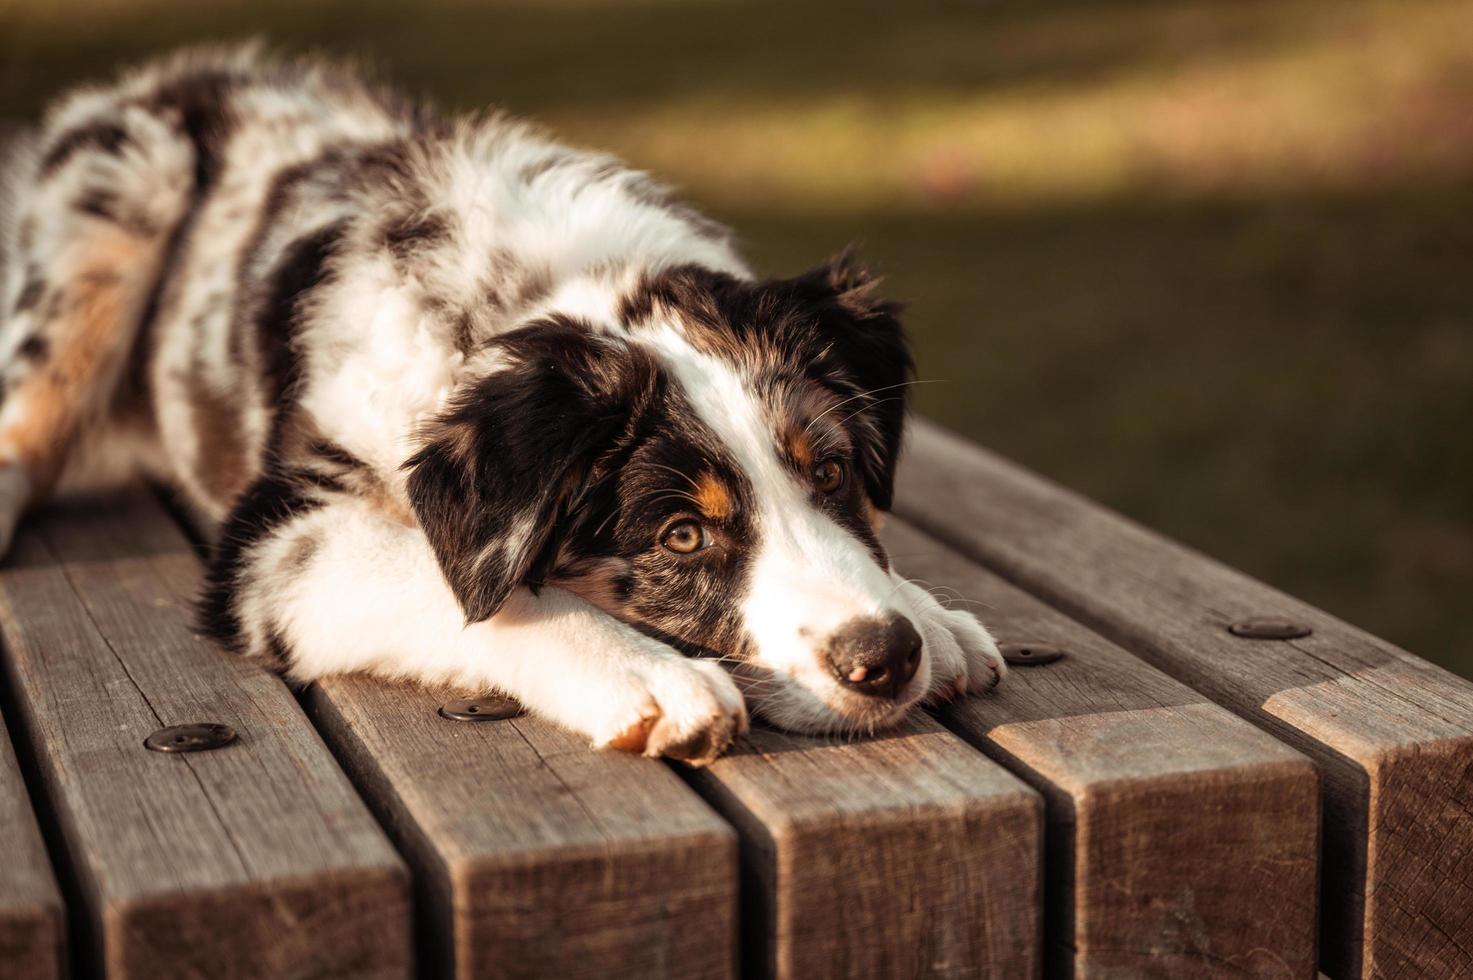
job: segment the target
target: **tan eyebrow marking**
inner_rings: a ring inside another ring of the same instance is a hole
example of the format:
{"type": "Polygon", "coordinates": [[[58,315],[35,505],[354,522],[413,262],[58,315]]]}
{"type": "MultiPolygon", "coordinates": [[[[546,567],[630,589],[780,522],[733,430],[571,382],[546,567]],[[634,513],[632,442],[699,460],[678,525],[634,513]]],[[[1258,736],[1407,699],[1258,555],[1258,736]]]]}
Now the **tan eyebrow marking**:
{"type": "Polygon", "coordinates": [[[814,444],[808,433],[802,429],[790,429],[787,434],[786,442],[789,453],[802,470],[807,471],[814,463],[815,451],[814,444]]]}
{"type": "Polygon", "coordinates": [[[714,519],[725,519],[732,514],[732,498],[728,489],[711,471],[704,471],[695,484],[694,499],[704,514],[714,519]]]}

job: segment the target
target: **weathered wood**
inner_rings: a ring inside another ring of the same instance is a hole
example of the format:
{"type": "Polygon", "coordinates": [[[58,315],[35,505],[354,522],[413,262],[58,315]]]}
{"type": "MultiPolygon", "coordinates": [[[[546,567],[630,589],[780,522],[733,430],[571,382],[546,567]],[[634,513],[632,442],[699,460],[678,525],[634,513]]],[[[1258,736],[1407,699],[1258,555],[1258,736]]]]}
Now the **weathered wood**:
{"type": "Polygon", "coordinates": [[[20,770],[3,725],[0,723],[0,863],[4,863],[0,875],[0,980],[43,980],[61,976],[64,929],[64,909],[20,770]]]}
{"type": "Polygon", "coordinates": [[[922,714],[894,732],[851,743],[757,728],[708,769],[689,771],[689,779],[737,828],[743,839],[743,970],[755,975],[785,977],[1028,977],[1038,973],[1040,958],[1042,809],[1040,796],[922,714]]]}
{"type": "Polygon", "coordinates": [[[410,914],[406,869],[282,682],[257,666],[223,654],[189,629],[189,601],[198,584],[198,560],[150,496],[138,493],[49,509],[23,528],[0,575],[0,622],[7,679],[58,830],[86,915],[73,918],[85,934],[73,937],[73,952],[85,970],[105,970],[109,977],[286,976],[405,976],[410,970],[410,914]],[[195,754],[163,754],[144,750],[143,739],[162,726],[203,721],[224,722],[240,734],[235,745],[195,754]]]}
{"type": "Polygon", "coordinates": [[[1339,620],[1163,538],[933,426],[918,425],[901,477],[900,510],[908,519],[1314,758],[1323,777],[1322,967],[1333,976],[1447,977],[1473,974],[1473,729],[1473,685],[1339,620]],[[1313,635],[1290,641],[1248,640],[1227,633],[1230,623],[1254,616],[1279,616],[1313,627],[1313,635]]]}
{"type": "Polygon", "coordinates": [[[1016,668],[993,695],[962,699],[938,713],[943,723],[1039,789],[1049,803],[1045,940],[1049,975],[1158,977],[1217,976],[1312,977],[1315,972],[1317,861],[1319,818],[1318,778],[1310,761],[1265,733],[914,529],[892,520],[882,536],[900,572],[970,599],[1000,641],[1065,648],[1065,658],[1045,666],[1016,668]]]}
{"type": "Polygon", "coordinates": [[[307,701],[311,713],[414,867],[432,972],[461,977],[718,977],[732,975],[736,967],[737,864],[735,835],[721,819],[660,762],[618,753],[595,753],[580,739],[533,717],[477,722],[452,722],[436,715],[442,703],[461,694],[392,685],[361,677],[341,677],[313,683],[307,701]]]}

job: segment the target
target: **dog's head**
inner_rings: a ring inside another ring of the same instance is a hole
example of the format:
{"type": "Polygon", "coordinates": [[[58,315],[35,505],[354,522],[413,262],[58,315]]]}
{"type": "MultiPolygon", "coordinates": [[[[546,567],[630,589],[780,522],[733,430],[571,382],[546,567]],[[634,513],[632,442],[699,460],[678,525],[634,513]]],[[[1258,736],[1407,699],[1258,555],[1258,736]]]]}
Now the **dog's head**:
{"type": "Polygon", "coordinates": [[[859,729],[894,723],[926,691],[930,662],[917,623],[876,535],[881,515],[890,508],[912,364],[894,305],[872,297],[873,280],[846,258],[794,279],[754,283],[698,268],[678,268],[644,280],[617,298],[610,323],[591,323],[565,316],[544,317],[497,339],[492,369],[464,389],[409,465],[411,502],[469,621],[487,619],[518,585],[563,587],[691,655],[721,657],[731,668],[753,710],[781,726],[801,730],[859,729]]]}

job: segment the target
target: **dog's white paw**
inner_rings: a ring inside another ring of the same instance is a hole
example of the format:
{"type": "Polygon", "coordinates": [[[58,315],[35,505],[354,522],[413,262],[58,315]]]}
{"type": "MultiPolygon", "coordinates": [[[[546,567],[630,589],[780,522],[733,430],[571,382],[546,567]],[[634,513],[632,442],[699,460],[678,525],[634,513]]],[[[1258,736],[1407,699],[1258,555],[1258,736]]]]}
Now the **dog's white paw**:
{"type": "Polygon", "coordinates": [[[996,644],[988,631],[970,614],[964,611],[944,608],[938,604],[923,615],[923,633],[932,652],[932,674],[927,700],[933,704],[945,702],[970,693],[981,693],[995,688],[1006,674],[1006,665],[996,644]]]}
{"type": "Polygon", "coordinates": [[[615,710],[593,735],[595,748],[609,747],[656,757],[676,758],[697,767],[709,764],[725,750],[736,735],[748,729],[748,718],[744,699],[727,672],[716,663],[680,657],[665,657],[632,667],[628,683],[620,685],[615,710]]]}

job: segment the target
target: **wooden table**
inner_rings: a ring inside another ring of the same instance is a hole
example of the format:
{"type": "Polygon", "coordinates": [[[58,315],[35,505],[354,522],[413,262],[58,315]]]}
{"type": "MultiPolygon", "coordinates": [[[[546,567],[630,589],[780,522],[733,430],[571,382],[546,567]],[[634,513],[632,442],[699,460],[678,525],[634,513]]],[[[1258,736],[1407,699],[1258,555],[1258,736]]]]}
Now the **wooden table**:
{"type": "Polygon", "coordinates": [[[905,574],[959,590],[1007,643],[1066,651],[1056,662],[1014,669],[1007,685],[873,739],[849,742],[756,729],[706,771],[587,749],[578,739],[528,716],[470,723],[437,714],[454,693],[342,677],[296,692],[256,665],[218,652],[189,628],[200,561],[180,529],[147,491],[50,507],[27,525],[0,571],[0,715],[0,978],[103,974],[119,978],[364,976],[727,977],[1315,976],[1446,977],[1473,975],[1473,685],[1148,531],[924,423],[912,441],[887,545],[905,574]],[[171,755],[144,748],[156,729],[200,721],[230,725],[237,740],[213,751],[171,755]],[[1286,640],[1235,635],[1233,625],[1267,617],[1310,632],[1286,640]]]}

